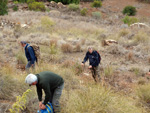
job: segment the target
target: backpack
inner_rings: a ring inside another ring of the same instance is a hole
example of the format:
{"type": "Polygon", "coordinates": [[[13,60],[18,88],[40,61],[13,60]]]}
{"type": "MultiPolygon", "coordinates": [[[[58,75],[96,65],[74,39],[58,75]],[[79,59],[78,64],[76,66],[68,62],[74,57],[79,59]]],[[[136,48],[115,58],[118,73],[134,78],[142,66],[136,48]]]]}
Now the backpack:
{"type": "Polygon", "coordinates": [[[54,113],[53,110],[52,104],[49,102],[46,104],[46,109],[38,111],[38,113],[54,113]]]}
{"type": "Polygon", "coordinates": [[[96,51],[98,55],[99,64],[101,61],[101,57],[98,51],[96,51]]]}
{"type": "MultiPolygon", "coordinates": [[[[36,59],[36,61],[37,63],[39,58],[40,60],[40,47],[39,46],[35,44],[30,44],[32,45],[28,45],[27,48],[29,47],[32,47],[33,48],[36,59]]],[[[29,49],[27,49],[27,50],[28,50],[29,49]]]]}

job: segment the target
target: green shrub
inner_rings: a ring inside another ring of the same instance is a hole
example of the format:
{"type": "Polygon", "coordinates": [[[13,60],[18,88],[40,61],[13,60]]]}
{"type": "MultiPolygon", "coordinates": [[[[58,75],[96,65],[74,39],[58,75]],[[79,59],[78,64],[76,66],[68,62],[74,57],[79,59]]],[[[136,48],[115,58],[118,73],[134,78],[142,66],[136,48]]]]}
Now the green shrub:
{"type": "Polygon", "coordinates": [[[79,10],[79,5],[73,4],[69,4],[69,6],[68,6],[70,10],[75,11],[79,10]]]}
{"type": "Polygon", "coordinates": [[[102,2],[98,0],[95,0],[91,5],[92,7],[96,7],[97,8],[102,6],[102,2]]]}
{"type": "Polygon", "coordinates": [[[29,10],[38,11],[45,11],[46,10],[45,6],[43,2],[33,2],[28,5],[29,9],[29,10]]]}
{"type": "Polygon", "coordinates": [[[6,0],[0,0],[0,15],[3,15],[8,14],[7,8],[8,9],[7,5],[8,1],[6,0]]]}
{"type": "Polygon", "coordinates": [[[27,4],[29,4],[35,2],[35,0],[27,0],[27,4]]]}
{"type": "Polygon", "coordinates": [[[129,16],[133,16],[136,15],[137,10],[136,9],[135,7],[131,6],[127,6],[123,9],[123,13],[125,16],[125,14],[129,16]]]}
{"type": "Polygon", "coordinates": [[[22,96],[17,96],[16,102],[12,105],[12,109],[9,109],[10,113],[18,113],[22,111],[20,110],[24,110],[26,107],[27,102],[27,98],[28,94],[32,91],[29,89],[25,92],[24,92],[22,96]]]}
{"type": "Polygon", "coordinates": [[[15,5],[13,8],[14,11],[18,11],[18,6],[15,5]]]}
{"type": "Polygon", "coordinates": [[[86,16],[88,11],[87,8],[83,8],[80,12],[82,16],[86,16]]]}
{"type": "Polygon", "coordinates": [[[125,16],[123,20],[123,21],[126,25],[127,23],[129,27],[130,25],[138,22],[139,20],[137,18],[133,17],[125,16]]]}
{"type": "Polygon", "coordinates": [[[96,18],[100,18],[101,17],[101,13],[99,12],[92,12],[92,16],[96,18]]]}
{"type": "Polygon", "coordinates": [[[50,1],[54,1],[58,3],[59,2],[63,3],[64,4],[79,4],[80,2],[80,0],[47,0],[50,1]]]}

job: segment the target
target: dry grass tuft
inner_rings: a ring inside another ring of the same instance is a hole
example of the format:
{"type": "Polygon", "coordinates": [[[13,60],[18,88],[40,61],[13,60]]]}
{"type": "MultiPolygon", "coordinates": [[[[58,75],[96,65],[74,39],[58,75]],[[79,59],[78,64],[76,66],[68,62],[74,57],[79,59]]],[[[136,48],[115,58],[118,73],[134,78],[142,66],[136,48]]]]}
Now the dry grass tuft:
{"type": "Polygon", "coordinates": [[[125,29],[122,29],[119,33],[120,38],[121,37],[124,37],[129,34],[129,30],[125,29]]]}
{"type": "Polygon", "coordinates": [[[80,44],[77,44],[74,49],[75,52],[81,52],[82,51],[81,46],[80,44]]]}
{"type": "Polygon", "coordinates": [[[73,48],[70,44],[66,43],[67,44],[62,44],[61,48],[62,52],[67,53],[72,53],[73,52],[73,48]]]}

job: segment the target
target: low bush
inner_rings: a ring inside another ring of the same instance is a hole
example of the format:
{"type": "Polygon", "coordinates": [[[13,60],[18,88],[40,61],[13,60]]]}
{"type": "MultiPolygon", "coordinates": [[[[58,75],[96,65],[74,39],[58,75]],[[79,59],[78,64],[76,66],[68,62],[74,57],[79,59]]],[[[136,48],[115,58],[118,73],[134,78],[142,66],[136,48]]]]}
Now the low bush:
{"type": "Polygon", "coordinates": [[[93,7],[98,8],[102,6],[102,2],[99,0],[94,0],[94,2],[90,5],[93,7]]]}
{"type": "Polygon", "coordinates": [[[136,9],[135,7],[131,6],[127,6],[123,9],[123,13],[125,16],[125,14],[129,16],[133,16],[136,15],[137,10],[136,9]]]}
{"type": "Polygon", "coordinates": [[[75,11],[79,10],[79,5],[75,4],[69,4],[68,8],[73,11],[75,11]]]}
{"type": "Polygon", "coordinates": [[[33,0],[27,0],[27,4],[29,4],[37,1],[33,0]]]}
{"type": "Polygon", "coordinates": [[[8,10],[7,12],[8,7],[7,6],[8,0],[0,0],[0,15],[3,15],[8,14],[8,10]]]}
{"type": "Polygon", "coordinates": [[[18,11],[18,6],[15,5],[13,8],[13,11],[18,11]]]}
{"type": "Polygon", "coordinates": [[[133,17],[125,16],[123,20],[122,20],[126,25],[127,23],[129,27],[130,25],[138,22],[139,20],[137,18],[133,17]]]}
{"type": "Polygon", "coordinates": [[[92,12],[92,16],[98,19],[101,17],[101,13],[99,12],[92,12]]]}
{"type": "Polygon", "coordinates": [[[62,44],[61,48],[62,52],[67,53],[71,53],[73,51],[73,47],[69,44],[62,44]]]}
{"type": "Polygon", "coordinates": [[[87,8],[83,8],[80,12],[82,16],[86,16],[88,12],[87,8]]]}
{"type": "Polygon", "coordinates": [[[46,10],[45,6],[43,2],[33,2],[28,5],[29,9],[29,10],[38,11],[46,11],[46,10]]]}

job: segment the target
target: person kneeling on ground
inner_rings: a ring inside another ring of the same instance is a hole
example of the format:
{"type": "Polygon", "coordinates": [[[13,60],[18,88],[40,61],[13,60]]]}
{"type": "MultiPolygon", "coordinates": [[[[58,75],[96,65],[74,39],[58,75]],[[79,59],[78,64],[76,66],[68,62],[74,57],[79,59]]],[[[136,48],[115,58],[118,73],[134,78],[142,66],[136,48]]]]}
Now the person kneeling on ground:
{"type": "Polygon", "coordinates": [[[64,88],[64,81],[62,77],[54,73],[47,71],[43,71],[45,72],[42,72],[38,74],[34,75],[35,74],[30,74],[26,77],[25,82],[29,84],[30,86],[32,85],[36,85],[37,91],[39,102],[39,108],[41,109],[45,109],[46,107],[45,105],[50,101],[52,104],[54,109],[54,113],[56,113],[60,112],[60,109],[59,100],[61,96],[63,88],[64,88]],[[42,90],[44,90],[45,94],[45,99],[43,103],[42,102],[42,90]]]}
{"type": "Polygon", "coordinates": [[[99,81],[101,80],[99,70],[99,66],[101,59],[101,58],[100,54],[96,51],[94,51],[90,46],[88,49],[88,52],[87,52],[85,57],[84,60],[81,65],[84,66],[86,61],[89,59],[89,69],[91,70],[93,78],[94,78],[95,82],[97,82],[96,77],[97,74],[99,81]]]}

